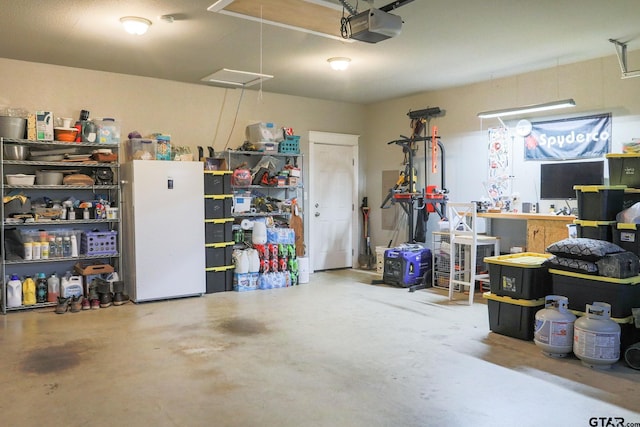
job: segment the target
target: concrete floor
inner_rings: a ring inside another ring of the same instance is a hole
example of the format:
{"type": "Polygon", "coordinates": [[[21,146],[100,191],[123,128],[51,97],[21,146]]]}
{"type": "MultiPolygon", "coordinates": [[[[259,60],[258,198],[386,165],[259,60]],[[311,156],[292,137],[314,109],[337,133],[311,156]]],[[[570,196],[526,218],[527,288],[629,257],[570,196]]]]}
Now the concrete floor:
{"type": "Polygon", "coordinates": [[[606,372],[583,367],[577,358],[553,359],[544,356],[534,344],[489,332],[487,306],[480,296],[472,307],[448,301],[444,291],[432,289],[410,293],[405,289],[370,285],[373,273],[347,270],[312,274],[310,283],[293,288],[243,293],[228,292],[200,297],[55,315],[51,310],[12,313],[1,317],[0,354],[0,425],[7,426],[506,426],[583,426],[608,425],[591,417],[623,417],[628,424],[640,427],[640,373],[619,362],[606,372]]]}

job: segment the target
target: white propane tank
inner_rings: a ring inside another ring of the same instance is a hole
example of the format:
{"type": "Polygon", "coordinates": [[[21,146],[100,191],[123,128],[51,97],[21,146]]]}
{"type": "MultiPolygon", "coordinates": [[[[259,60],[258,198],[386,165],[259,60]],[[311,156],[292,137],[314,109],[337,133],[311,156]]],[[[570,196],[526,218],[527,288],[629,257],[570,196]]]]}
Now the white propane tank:
{"type": "Polygon", "coordinates": [[[545,298],[545,307],[537,312],[535,316],[534,343],[542,349],[542,353],[551,357],[565,357],[572,351],[573,347],[575,315],[568,310],[568,298],[563,296],[550,295],[545,298]]]}
{"type": "Polygon", "coordinates": [[[583,365],[593,368],[606,369],[619,360],[620,354],[620,340],[621,330],[619,325],[614,321],[610,317],[611,308],[609,304],[602,302],[594,302],[592,305],[586,304],[586,315],[576,320],[574,326],[574,338],[573,353],[581,360],[583,365]]]}

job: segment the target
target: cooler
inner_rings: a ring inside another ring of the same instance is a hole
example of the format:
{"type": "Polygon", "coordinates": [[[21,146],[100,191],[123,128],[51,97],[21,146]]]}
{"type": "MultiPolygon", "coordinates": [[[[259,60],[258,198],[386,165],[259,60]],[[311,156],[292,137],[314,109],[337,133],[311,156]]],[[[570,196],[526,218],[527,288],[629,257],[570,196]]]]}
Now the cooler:
{"type": "Polygon", "coordinates": [[[533,299],[542,298],[550,293],[551,286],[551,282],[547,267],[542,264],[553,255],[528,252],[523,253],[488,257],[483,258],[489,267],[490,287],[491,294],[498,296],[506,296],[521,299],[533,299]]]}
{"type": "Polygon", "coordinates": [[[483,297],[488,300],[488,309],[490,330],[496,333],[524,340],[533,340],[534,336],[535,318],[536,312],[544,307],[545,302],[545,298],[531,300],[523,299],[516,299],[505,296],[499,296],[489,292],[484,292],[483,297]]]}
{"type": "Polygon", "coordinates": [[[640,307],[640,276],[636,276],[622,279],[578,273],[553,269],[549,269],[552,280],[552,294],[561,295],[568,297],[570,310],[584,311],[586,305],[596,301],[611,304],[611,317],[620,318],[625,318],[632,315],[632,308],[640,307]]]}
{"type": "Polygon", "coordinates": [[[397,286],[408,287],[421,283],[424,275],[430,272],[432,259],[430,250],[420,245],[409,246],[387,249],[384,254],[384,264],[383,281],[388,284],[397,286]]]}

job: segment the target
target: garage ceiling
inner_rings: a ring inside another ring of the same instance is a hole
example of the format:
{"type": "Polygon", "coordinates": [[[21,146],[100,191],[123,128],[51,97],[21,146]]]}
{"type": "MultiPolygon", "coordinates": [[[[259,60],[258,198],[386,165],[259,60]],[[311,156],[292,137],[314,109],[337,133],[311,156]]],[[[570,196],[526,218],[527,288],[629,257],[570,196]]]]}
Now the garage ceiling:
{"type": "MultiPolygon", "coordinates": [[[[640,48],[640,0],[537,0],[415,0],[393,11],[404,20],[400,36],[374,44],[349,41],[317,35],[326,27],[339,34],[341,10],[338,0],[254,0],[250,3],[261,5],[262,19],[247,20],[232,14],[207,11],[216,0],[142,0],[133,2],[125,0],[11,0],[3,2],[0,12],[0,57],[165,79],[204,85],[202,78],[222,68],[267,74],[275,77],[262,83],[262,89],[267,92],[366,104],[426,91],[472,83],[614,54],[615,48],[609,38],[627,43],[630,51],[640,48]],[[129,15],[144,17],[152,21],[150,30],[144,36],[130,36],[122,30],[118,19],[129,15]],[[292,16],[296,26],[322,28],[314,33],[266,23],[264,15],[275,7],[285,15],[292,16]],[[329,69],[327,58],[344,55],[352,60],[348,71],[338,72],[329,69]],[[161,16],[173,16],[172,24],[161,16]],[[329,10],[327,14],[318,12],[318,7],[329,10]]],[[[367,1],[350,0],[361,11],[370,7],[367,1]]],[[[229,8],[242,6],[242,1],[225,0],[229,8]]],[[[389,5],[391,0],[374,0],[374,7],[389,5]]],[[[629,63],[629,69],[640,69],[640,64],[629,63]]]]}

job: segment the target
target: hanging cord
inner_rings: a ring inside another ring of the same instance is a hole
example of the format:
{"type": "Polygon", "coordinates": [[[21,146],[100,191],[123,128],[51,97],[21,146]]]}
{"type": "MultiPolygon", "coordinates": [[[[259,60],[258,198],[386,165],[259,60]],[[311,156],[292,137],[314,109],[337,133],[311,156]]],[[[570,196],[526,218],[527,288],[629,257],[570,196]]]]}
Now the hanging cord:
{"type": "Polygon", "coordinates": [[[227,140],[225,144],[224,149],[225,150],[227,149],[232,135],[236,125],[241,104],[243,96],[245,89],[243,86],[242,88],[235,115],[231,130],[230,131],[227,140]]]}
{"type": "Polygon", "coordinates": [[[258,100],[262,102],[263,96],[263,76],[262,78],[263,72],[263,8],[261,4],[260,9],[260,27],[259,48],[260,52],[259,53],[259,59],[260,63],[259,67],[261,76],[260,79],[260,87],[258,95],[258,100]]]}
{"type": "Polygon", "coordinates": [[[218,119],[216,125],[212,143],[212,146],[215,147],[215,143],[217,139],[217,136],[219,131],[222,115],[226,101],[228,90],[229,89],[225,89],[224,92],[223,100],[221,104],[221,107],[219,111],[218,119]]]}

